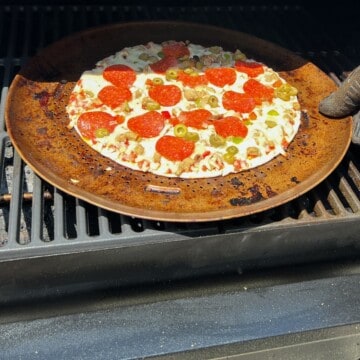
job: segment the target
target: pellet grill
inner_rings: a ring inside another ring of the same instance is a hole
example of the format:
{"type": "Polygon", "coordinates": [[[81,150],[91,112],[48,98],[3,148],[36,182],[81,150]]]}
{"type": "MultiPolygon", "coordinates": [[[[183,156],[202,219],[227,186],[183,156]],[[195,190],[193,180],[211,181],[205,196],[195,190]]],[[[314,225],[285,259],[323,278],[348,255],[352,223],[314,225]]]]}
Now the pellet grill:
{"type": "Polygon", "coordinates": [[[65,36],[91,27],[128,21],[179,20],[215,25],[245,32],[278,44],[313,62],[339,85],[360,61],[358,7],[356,1],[323,7],[305,2],[201,2],[170,4],[166,2],[139,3],[105,2],[54,3],[15,1],[0,6],[0,80],[2,88],[0,110],[1,129],[0,186],[0,359],[121,359],[150,358],[213,359],[231,358],[238,359],[360,359],[360,169],[359,145],[353,143],[341,163],[329,177],[309,192],[286,204],[257,214],[229,220],[198,223],[182,223],[145,220],[110,212],[68,195],[40,179],[20,158],[9,139],[4,120],[5,105],[9,86],[16,73],[39,50],[65,36]]]}

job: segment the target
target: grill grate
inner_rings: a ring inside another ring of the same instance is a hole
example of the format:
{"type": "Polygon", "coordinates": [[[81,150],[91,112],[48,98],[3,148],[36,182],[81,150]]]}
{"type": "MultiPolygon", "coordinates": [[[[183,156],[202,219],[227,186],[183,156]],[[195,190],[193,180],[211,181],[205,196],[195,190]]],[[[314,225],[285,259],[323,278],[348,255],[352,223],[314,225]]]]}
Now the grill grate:
{"type": "MultiPolygon", "coordinates": [[[[237,239],[235,252],[228,242],[224,262],[233,261],[239,254],[252,261],[267,254],[266,259],[282,257],[285,250],[272,250],[274,246],[291,241],[297,245],[290,251],[294,255],[298,252],[304,255],[300,261],[316,250],[353,249],[360,224],[360,190],[359,149],[353,145],[338,169],[327,179],[315,189],[286,205],[258,214],[242,218],[217,222],[190,224],[145,221],[105,211],[65,194],[41,180],[23,163],[9,141],[4,124],[4,110],[9,84],[23,63],[40,49],[62,37],[89,27],[125,21],[142,20],[180,20],[209,23],[246,32],[277,43],[311,60],[340,83],[348,71],[355,67],[357,55],[350,45],[341,43],[320,25],[301,6],[206,6],[202,7],[160,6],[7,6],[0,8],[0,81],[1,85],[0,126],[1,151],[0,156],[0,261],[10,260],[113,248],[175,242],[189,246],[189,239],[198,238],[200,243],[219,244],[227,239],[237,239]],[[253,250],[247,248],[252,241],[260,244],[253,250]],[[326,239],[327,246],[321,245],[321,239],[326,239]],[[261,253],[255,254],[262,245],[261,253]],[[308,247],[304,244],[303,240],[308,241],[308,247]],[[305,19],[307,26],[303,26],[305,19]]],[[[197,262],[196,267],[201,267],[201,253],[192,256],[197,262]]],[[[207,261],[212,261],[219,255],[214,253],[207,261]]],[[[312,256],[322,257],[330,255],[325,253],[312,256]]],[[[188,250],[201,251],[195,247],[188,250]]],[[[291,261],[291,257],[280,261],[291,261]]]]}

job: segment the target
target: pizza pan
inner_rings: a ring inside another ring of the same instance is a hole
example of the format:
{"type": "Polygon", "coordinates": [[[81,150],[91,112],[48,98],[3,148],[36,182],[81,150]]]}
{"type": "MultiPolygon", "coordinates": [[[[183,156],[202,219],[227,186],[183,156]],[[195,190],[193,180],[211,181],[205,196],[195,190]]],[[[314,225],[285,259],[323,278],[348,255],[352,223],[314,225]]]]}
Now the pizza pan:
{"type": "Polygon", "coordinates": [[[90,29],[74,34],[55,43],[44,49],[31,59],[16,76],[10,87],[5,111],[7,131],[16,149],[25,162],[42,178],[62,191],[105,209],[131,216],[162,221],[191,222],[212,221],[234,218],[256,213],[281,205],[308,191],[328,176],[341,161],[351,142],[351,117],[336,120],[324,117],[318,111],[319,101],[336,89],[336,85],[330,78],[312,63],[281,47],[248,34],[214,26],[183,22],[160,22],[124,23],[90,29]],[[257,168],[228,176],[205,179],[189,179],[169,178],[127,169],[98,154],[82,141],[73,130],[69,130],[65,108],[74,85],[84,70],[92,69],[97,61],[127,47],[149,42],[160,42],[166,40],[186,40],[206,46],[219,45],[229,51],[242,50],[247,56],[263,62],[277,71],[291,84],[299,90],[299,99],[302,109],[302,116],[300,130],[288,149],[287,156],[280,156],[257,168]]]}

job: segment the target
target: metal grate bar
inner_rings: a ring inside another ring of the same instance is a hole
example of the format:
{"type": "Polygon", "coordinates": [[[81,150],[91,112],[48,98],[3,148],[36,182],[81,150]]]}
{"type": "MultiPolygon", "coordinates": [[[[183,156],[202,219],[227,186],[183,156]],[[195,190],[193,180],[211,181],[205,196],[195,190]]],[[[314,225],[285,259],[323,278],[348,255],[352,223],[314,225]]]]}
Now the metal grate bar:
{"type": "Polygon", "coordinates": [[[98,208],[99,232],[102,236],[108,237],[111,235],[110,228],[109,223],[110,225],[110,220],[107,215],[107,212],[104,210],[100,208],[98,208]]]}
{"type": "Polygon", "coordinates": [[[86,217],[86,211],[84,202],[80,200],[76,199],[76,229],[77,237],[83,238],[87,237],[88,231],[88,227],[85,225],[87,224],[86,217]]]}
{"type": "Polygon", "coordinates": [[[64,215],[65,212],[64,207],[62,194],[56,189],[54,189],[54,239],[58,239],[60,240],[64,239],[64,227],[65,222],[64,215]]]}
{"type": "Polygon", "coordinates": [[[19,155],[15,151],[14,158],[14,169],[12,179],[12,200],[10,204],[9,225],[9,243],[15,243],[19,242],[20,244],[25,242],[25,239],[20,237],[20,228],[21,206],[21,192],[23,180],[22,161],[19,155]]]}
{"type": "Polygon", "coordinates": [[[341,178],[339,185],[339,188],[342,193],[345,197],[351,209],[355,214],[359,213],[360,209],[360,201],[358,196],[355,192],[350,184],[346,179],[347,178],[341,178]]]}
{"type": "Polygon", "coordinates": [[[35,244],[43,239],[43,199],[42,186],[42,182],[39,177],[35,176],[34,179],[33,195],[32,202],[32,207],[31,230],[31,242],[35,244]]]}

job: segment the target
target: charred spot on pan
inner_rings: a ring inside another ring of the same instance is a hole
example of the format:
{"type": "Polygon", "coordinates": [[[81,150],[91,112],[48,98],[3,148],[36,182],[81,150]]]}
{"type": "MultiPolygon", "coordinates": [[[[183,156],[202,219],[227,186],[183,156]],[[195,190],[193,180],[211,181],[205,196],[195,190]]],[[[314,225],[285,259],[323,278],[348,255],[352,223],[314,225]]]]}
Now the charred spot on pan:
{"type": "Polygon", "coordinates": [[[127,174],[125,174],[121,173],[121,179],[128,183],[130,183],[132,179],[131,176],[130,176],[127,174]]]}
{"type": "Polygon", "coordinates": [[[83,161],[88,165],[92,163],[93,163],[93,159],[92,155],[87,153],[86,151],[79,151],[78,154],[82,161],[83,161]]]}
{"type": "Polygon", "coordinates": [[[316,143],[311,143],[313,144],[307,144],[307,147],[303,148],[302,148],[300,152],[305,156],[312,156],[316,154],[317,154],[316,143]]]}
{"type": "Polygon", "coordinates": [[[46,135],[47,133],[47,129],[46,127],[42,127],[37,129],[37,133],[40,135],[46,135]]]}
{"type": "Polygon", "coordinates": [[[239,187],[244,185],[244,183],[240,181],[237,177],[233,177],[230,181],[232,185],[233,185],[235,189],[238,189],[239,187]]]}
{"type": "Polygon", "coordinates": [[[48,102],[50,98],[50,93],[44,90],[38,93],[35,93],[33,96],[34,99],[39,101],[40,106],[47,106],[48,102]]]}
{"type": "Polygon", "coordinates": [[[296,184],[299,184],[301,182],[296,178],[298,177],[295,176],[291,177],[290,181],[296,184]]]}
{"type": "Polygon", "coordinates": [[[301,110],[301,123],[304,128],[309,128],[310,119],[308,114],[307,111],[301,110]]]}
{"type": "Polygon", "coordinates": [[[30,80],[25,77],[20,77],[22,78],[19,78],[18,84],[20,87],[27,86],[31,86],[29,87],[33,86],[34,82],[35,81],[30,80]]]}
{"type": "Polygon", "coordinates": [[[52,111],[48,110],[46,110],[45,113],[46,117],[47,117],[51,119],[55,118],[54,117],[54,113],[52,111]]]}
{"type": "Polygon", "coordinates": [[[64,90],[66,82],[67,81],[62,81],[58,83],[56,87],[53,95],[55,99],[60,99],[64,94],[64,90]]]}
{"type": "Polygon", "coordinates": [[[303,133],[301,135],[299,134],[296,140],[296,145],[301,149],[299,149],[301,153],[302,148],[309,146],[310,138],[309,134],[303,133]]]}
{"type": "Polygon", "coordinates": [[[250,188],[249,189],[249,193],[250,191],[251,195],[247,197],[246,196],[242,197],[239,197],[230,199],[230,204],[233,206],[239,206],[250,205],[258,202],[262,200],[264,200],[264,196],[261,193],[260,189],[258,185],[255,185],[250,188]]]}
{"type": "Polygon", "coordinates": [[[39,141],[35,144],[38,144],[36,145],[43,149],[49,150],[49,149],[53,148],[52,143],[49,139],[42,139],[44,140],[39,141]]]}
{"type": "Polygon", "coordinates": [[[51,119],[55,118],[54,117],[54,113],[52,110],[54,109],[49,109],[49,103],[51,96],[52,95],[48,92],[44,90],[43,91],[36,93],[33,96],[34,99],[39,101],[39,104],[40,106],[43,110],[46,116],[47,117],[51,119]]]}
{"type": "Polygon", "coordinates": [[[302,146],[307,146],[308,144],[306,140],[301,140],[300,142],[299,140],[299,145],[302,146]]]}
{"type": "Polygon", "coordinates": [[[101,165],[96,165],[98,166],[94,166],[91,170],[91,173],[96,177],[104,175],[106,172],[101,165]]]}
{"type": "Polygon", "coordinates": [[[265,186],[266,193],[269,198],[277,195],[277,194],[274,190],[273,192],[272,188],[268,185],[265,186]]]}

